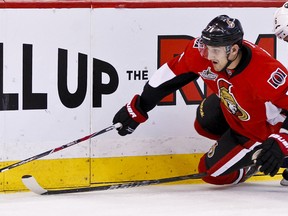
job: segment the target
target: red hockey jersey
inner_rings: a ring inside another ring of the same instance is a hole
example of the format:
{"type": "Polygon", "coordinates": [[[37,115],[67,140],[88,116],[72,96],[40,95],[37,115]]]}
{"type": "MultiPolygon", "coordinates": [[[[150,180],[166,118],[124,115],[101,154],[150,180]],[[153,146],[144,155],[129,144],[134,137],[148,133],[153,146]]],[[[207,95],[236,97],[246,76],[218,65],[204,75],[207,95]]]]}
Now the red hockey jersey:
{"type": "Polygon", "coordinates": [[[211,61],[201,56],[199,49],[201,45],[201,39],[197,38],[191,41],[184,52],[159,68],[151,78],[144,88],[142,95],[142,102],[144,110],[148,111],[154,107],[163,97],[181,87],[200,76],[212,91],[216,93],[221,100],[221,106],[225,117],[231,128],[240,134],[245,136],[255,141],[263,142],[272,133],[278,132],[281,124],[285,118],[281,113],[282,109],[287,111],[288,107],[288,95],[287,70],[281,63],[273,58],[264,50],[258,46],[247,41],[243,41],[242,58],[239,64],[234,71],[224,71],[218,72],[214,70],[211,61]]]}

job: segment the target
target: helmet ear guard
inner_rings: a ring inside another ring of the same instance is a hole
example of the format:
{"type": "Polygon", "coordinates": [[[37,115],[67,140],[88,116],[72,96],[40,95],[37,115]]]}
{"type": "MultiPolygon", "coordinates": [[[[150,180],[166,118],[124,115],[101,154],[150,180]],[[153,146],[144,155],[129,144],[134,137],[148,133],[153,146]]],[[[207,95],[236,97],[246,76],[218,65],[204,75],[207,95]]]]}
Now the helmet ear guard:
{"type": "Polygon", "coordinates": [[[230,46],[236,44],[240,47],[241,47],[243,39],[244,32],[241,24],[239,20],[235,18],[230,18],[229,16],[225,15],[220,15],[213,19],[206,27],[202,32],[201,39],[202,37],[203,42],[205,45],[214,46],[230,46]]]}
{"type": "Polygon", "coordinates": [[[274,15],[274,22],[273,31],[276,36],[280,39],[284,39],[288,34],[288,2],[285,2],[282,7],[277,10],[274,15]]]}

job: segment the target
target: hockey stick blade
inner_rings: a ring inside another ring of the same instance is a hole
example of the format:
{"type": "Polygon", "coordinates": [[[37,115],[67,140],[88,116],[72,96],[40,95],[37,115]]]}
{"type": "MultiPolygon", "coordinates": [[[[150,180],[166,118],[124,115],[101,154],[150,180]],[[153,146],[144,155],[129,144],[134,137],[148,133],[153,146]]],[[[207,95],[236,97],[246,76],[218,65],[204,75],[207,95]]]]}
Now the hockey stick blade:
{"type": "Polygon", "coordinates": [[[22,181],[25,186],[30,190],[35,193],[41,195],[39,194],[43,194],[47,192],[48,191],[44,189],[44,188],[40,186],[34,177],[30,175],[26,175],[22,176],[22,181]]]}
{"type": "Polygon", "coordinates": [[[122,126],[122,124],[121,123],[117,123],[113,125],[101,130],[102,131],[95,132],[91,134],[73,141],[61,146],[55,148],[39,154],[23,160],[7,166],[2,168],[0,168],[0,173],[14,168],[43,157],[54,153],[72,146],[87,140],[99,135],[105,133],[114,129],[121,128],[122,126]]]}
{"type": "Polygon", "coordinates": [[[201,179],[201,178],[206,176],[206,173],[195,173],[197,174],[192,174],[188,175],[172,177],[152,180],[134,181],[132,181],[128,183],[119,183],[97,186],[84,187],[67,189],[53,190],[44,189],[37,181],[33,176],[29,175],[25,175],[22,177],[22,181],[25,186],[31,191],[37,194],[42,195],[50,195],[57,194],[74,193],[85,192],[100,191],[109,190],[120,189],[138,187],[144,186],[155,185],[166,183],[170,183],[178,181],[180,181],[192,179],[201,179]]]}

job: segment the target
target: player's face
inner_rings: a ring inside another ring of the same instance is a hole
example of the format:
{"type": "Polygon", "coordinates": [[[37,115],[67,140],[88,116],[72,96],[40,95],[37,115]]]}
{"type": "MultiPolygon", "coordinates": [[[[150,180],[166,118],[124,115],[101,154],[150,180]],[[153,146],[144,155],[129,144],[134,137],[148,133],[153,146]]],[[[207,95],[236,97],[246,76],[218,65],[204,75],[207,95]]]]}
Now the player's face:
{"type": "Polygon", "coordinates": [[[219,47],[209,46],[207,44],[207,59],[211,61],[215,71],[222,71],[222,70],[226,65],[228,62],[226,50],[227,49],[223,46],[219,47]]]}

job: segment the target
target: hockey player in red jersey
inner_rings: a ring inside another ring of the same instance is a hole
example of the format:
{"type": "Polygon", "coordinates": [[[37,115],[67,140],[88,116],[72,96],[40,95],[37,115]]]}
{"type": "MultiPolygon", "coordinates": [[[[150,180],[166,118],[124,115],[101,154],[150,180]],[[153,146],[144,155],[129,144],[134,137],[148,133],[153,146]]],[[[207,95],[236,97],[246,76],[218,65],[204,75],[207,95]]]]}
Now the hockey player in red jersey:
{"type": "Polygon", "coordinates": [[[206,172],[207,176],[202,179],[210,184],[236,184],[244,181],[254,173],[260,166],[260,171],[272,176],[276,174],[282,164],[284,158],[288,153],[288,121],[281,111],[288,108],[287,92],[288,88],[286,68],[278,61],[271,57],[267,52],[256,45],[243,39],[244,32],[238,19],[232,18],[226,15],[220,15],[213,19],[202,32],[202,36],[192,40],[182,54],[178,56],[161,66],[146,84],[141,95],[135,95],[131,101],[117,112],[112,123],[122,123],[123,127],[118,129],[118,133],[123,136],[132,133],[137,127],[148,119],[148,112],[154,108],[161,99],[190,82],[200,77],[214,93],[202,101],[198,108],[194,125],[197,132],[205,137],[216,140],[215,144],[200,160],[198,168],[200,172],[206,172]]]}

